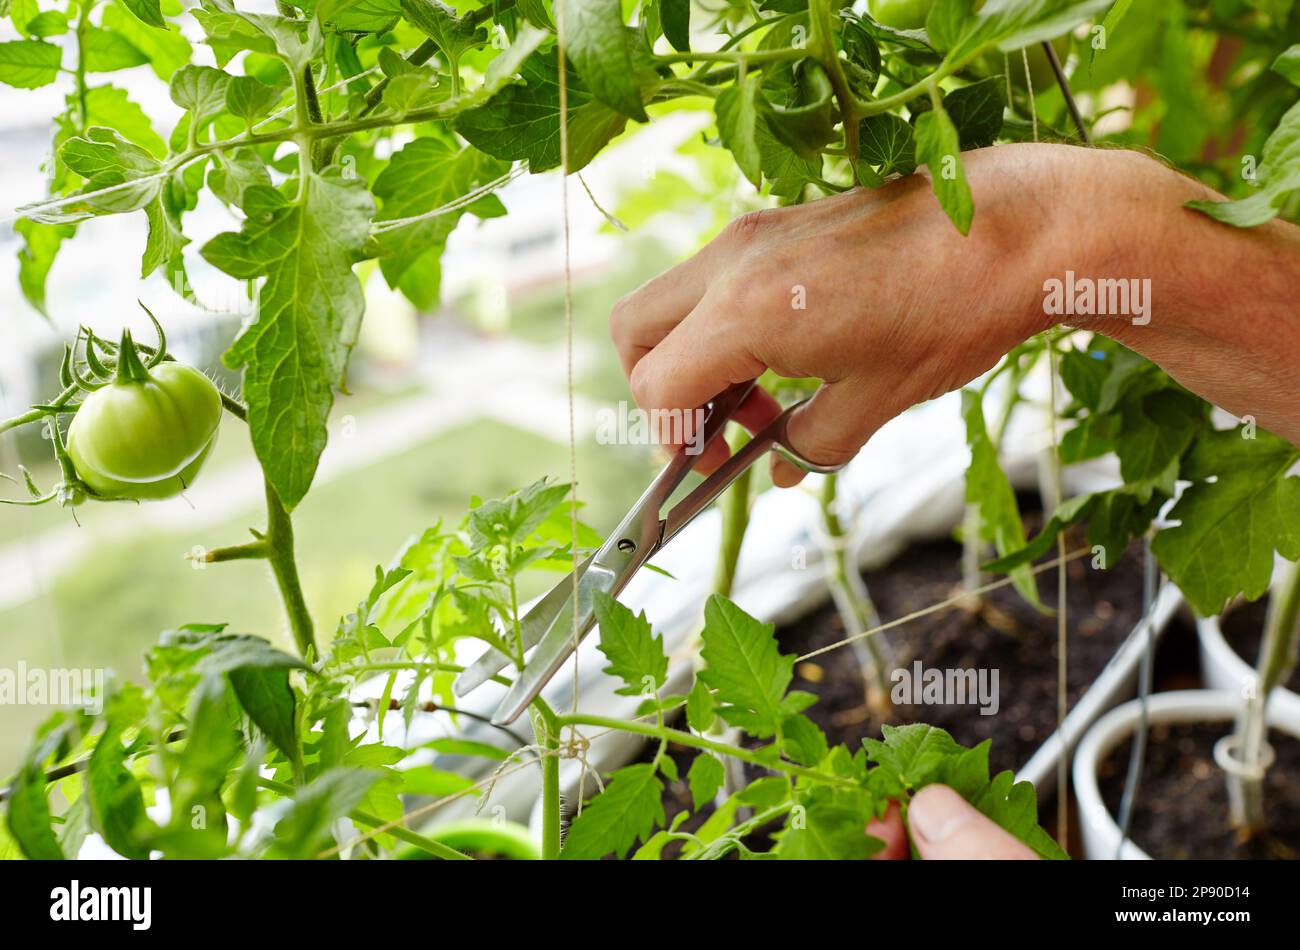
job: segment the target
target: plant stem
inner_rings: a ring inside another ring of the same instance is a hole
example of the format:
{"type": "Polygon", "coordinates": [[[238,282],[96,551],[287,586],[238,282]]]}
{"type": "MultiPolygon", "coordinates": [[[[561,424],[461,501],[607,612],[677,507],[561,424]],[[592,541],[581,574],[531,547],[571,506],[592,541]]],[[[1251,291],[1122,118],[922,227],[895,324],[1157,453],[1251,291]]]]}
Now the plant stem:
{"type": "Polygon", "coordinates": [[[856,165],[860,152],[858,119],[856,115],[857,103],[848,82],[833,39],[834,26],[831,0],[815,0],[811,13],[811,51],[821,62],[831,83],[842,117],[845,147],[849,159],[854,181],[858,181],[856,165]]]}
{"type": "Polygon", "coordinates": [[[543,828],[542,859],[553,860],[559,858],[562,820],[559,781],[559,745],[562,721],[545,701],[538,697],[532,704],[534,729],[537,742],[545,750],[541,756],[543,828]]]}
{"type": "Polygon", "coordinates": [[[846,543],[846,532],[835,508],[838,483],[837,473],[831,473],[823,477],[820,495],[820,504],[825,528],[830,542],[826,554],[828,563],[827,582],[838,611],[844,622],[846,635],[854,638],[853,643],[868,686],[868,702],[879,708],[887,708],[889,692],[888,670],[890,663],[886,656],[887,642],[880,635],[860,637],[863,632],[879,625],[879,617],[856,568],[850,566],[846,543]],[[886,649],[880,648],[886,642],[886,649]]]}
{"type": "Polygon", "coordinates": [[[86,82],[86,47],[87,31],[90,25],[89,18],[94,5],[93,0],[84,4],[76,27],[77,63],[75,75],[81,134],[85,134],[89,126],[88,103],[88,90],[86,82]]]}
{"type": "MultiPolygon", "coordinates": [[[[738,559],[750,518],[752,475],[754,468],[750,467],[743,472],[726,492],[721,502],[722,520],[722,532],[718,563],[713,588],[714,592],[730,598],[732,594],[738,559]]],[[[730,441],[733,454],[743,448],[750,438],[745,431],[737,427],[737,432],[730,441]]]]}
{"type": "Polygon", "coordinates": [[[663,64],[704,62],[715,62],[751,65],[765,64],[802,59],[807,57],[807,51],[790,47],[767,50],[748,51],[738,50],[729,50],[710,52],[692,51],[658,55],[654,56],[655,62],[663,64]]]}
{"type": "Polygon", "coordinates": [[[1238,716],[1234,737],[1235,759],[1254,775],[1243,772],[1228,775],[1231,824],[1237,828],[1258,831],[1265,826],[1263,803],[1263,755],[1267,733],[1265,713],[1268,698],[1273,689],[1288,676],[1296,661],[1297,646],[1300,642],[1300,565],[1293,563],[1286,565],[1284,576],[1272,595],[1256,668],[1256,682],[1238,716]]]}
{"type": "Polygon", "coordinates": [[[265,489],[268,522],[265,543],[267,547],[267,557],[279,589],[296,645],[305,662],[312,664],[318,655],[313,623],[302,590],[295,558],[293,526],[290,515],[267,479],[265,489]]]}
{"type": "Polygon", "coordinates": [[[715,741],[687,732],[651,724],[580,713],[558,715],[558,722],[561,727],[583,725],[627,732],[673,742],[690,747],[709,751],[728,756],[761,767],[791,775],[846,788],[859,787],[851,780],[838,776],[826,774],[781,760],[769,760],[748,749],[715,741]]]}

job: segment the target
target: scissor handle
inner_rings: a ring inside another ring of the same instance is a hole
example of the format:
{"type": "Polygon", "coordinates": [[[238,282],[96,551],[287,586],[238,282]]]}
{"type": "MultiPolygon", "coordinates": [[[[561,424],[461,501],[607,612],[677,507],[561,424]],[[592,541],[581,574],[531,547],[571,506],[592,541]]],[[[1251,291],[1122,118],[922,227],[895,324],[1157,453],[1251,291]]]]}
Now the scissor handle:
{"type": "Polygon", "coordinates": [[[774,450],[795,465],[808,472],[827,473],[838,471],[845,463],[833,465],[822,465],[806,458],[790,445],[787,429],[792,414],[808,400],[803,400],[786,409],[670,510],[665,520],[661,543],[665,544],[723,493],[742,473],[768,452],[774,450]]]}

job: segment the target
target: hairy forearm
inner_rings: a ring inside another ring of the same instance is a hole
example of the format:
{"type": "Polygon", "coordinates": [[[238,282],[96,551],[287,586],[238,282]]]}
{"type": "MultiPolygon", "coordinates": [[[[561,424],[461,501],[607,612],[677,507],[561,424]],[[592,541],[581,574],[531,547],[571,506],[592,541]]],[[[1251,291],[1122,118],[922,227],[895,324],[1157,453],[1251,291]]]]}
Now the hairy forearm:
{"type": "Polygon", "coordinates": [[[1095,171],[1086,177],[1096,198],[1071,203],[1093,239],[1082,259],[1088,277],[1146,281],[1145,314],[1062,316],[1060,322],[1095,330],[1113,338],[1152,360],[1187,388],[1240,417],[1251,416],[1261,426],[1300,445],[1300,389],[1295,368],[1300,365],[1300,227],[1279,220],[1250,229],[1238,229],[1183,206],[1190,199],[1222,199],[1211,190],[1138,154],[1100,152],[1088,157],[1095,171]]]}

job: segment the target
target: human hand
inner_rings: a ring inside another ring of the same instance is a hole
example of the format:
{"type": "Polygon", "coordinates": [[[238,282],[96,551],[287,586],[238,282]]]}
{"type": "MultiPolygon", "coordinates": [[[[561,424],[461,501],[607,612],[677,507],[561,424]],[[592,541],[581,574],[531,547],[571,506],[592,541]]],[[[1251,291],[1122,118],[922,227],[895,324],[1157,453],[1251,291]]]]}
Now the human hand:
{"type": "MultiPolygon", "coordinates": [[[[913,795],[908,808],[908,823],[913,841],[921,858],[929,860],[975,859],[1012,860],[1037,860],[1031,849],[977,810],[950,787],[931,784],[913,795]]],[[[905,859],[909,856],[908,839],[898,804],[892,802],[884,817],[867,825],[866,833],[885,842],[885,848],[875,855],[874,859],[891,860],[905,859]]]]}
{"type": "MultiPolygon", "coordinates": [[[[1251,412],[1289,438],[1300,434],[1300,414],[1289,408],[1276,361],[1300,351],[1300,325],[1277,319],[1293,299],[1298,228],[1278,222],[1242,233],[1182,207],[1189,198],[1212,196],[1209,190],[1134,152],[1024,143],[966,152],[962,160],[977,208],[970,233],[962,237],[936,203],[924,170],[873,190],[862,189],[803,205],[751,213],[738,218],[698,254],[622,299],[611,314],[612,335],[638,405],[679,420],[730,385],[772,370],[785,377],[820,377],[824,385],[791,419],[787,433],[795,450],[814,462],[837,465],[850,459],[880,426],[910,406],[958,388],[992,367],[1009,349],[1063,318],[1044,314],[1044,282],[1070,271],[1105,276],[1150,276],[1160,298],[1155,320],[1139,328],[1122,319],[1095,320],[1089,325],[1150,357],[1195,391],[1231,409],[1251,412]],[[1245,321],[1224,323],[1221,285],[1250,275],[1256,295],[1236,306],[1261,311],[1245,321]]],[[[777,416],[780,408],[768,394],[755,390],[735,419],[753,431],[777,416]]],[[[787,487],[802,479],[802,471],[774,455],[773,481],[787,487]]],[[[696,463],[709,472],[727,457],[720,439],[696,463]]]]}

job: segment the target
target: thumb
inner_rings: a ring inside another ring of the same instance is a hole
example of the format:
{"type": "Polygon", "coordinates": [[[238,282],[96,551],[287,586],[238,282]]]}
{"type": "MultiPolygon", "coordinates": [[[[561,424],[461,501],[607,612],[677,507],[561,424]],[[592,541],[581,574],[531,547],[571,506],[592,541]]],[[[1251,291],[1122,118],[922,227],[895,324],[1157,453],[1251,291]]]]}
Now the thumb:
{"type": "MultiPolygon", "coordinates": [[[[786,429],[790,445],[805,459],[823,465],[839,465],[851,460],[886,418],[879,418],[861,382],[855,379],[824,383],[809,401],[796,410],[790,418],[786,429]]],[[[805,473],[791,462],[774,454],[772,468],[773,482],[780,487],[791,487],[800,481],[805,473]]]]}
{"type": "Polygon", "coordinates": [[[977,810],[955,791],[947,786],[933,785],[924,788],[912,798],[908,811],[908,821],[914,842],[921,857],[928,860],[963,859],[1032,860],[1037,857],[1031,849],[977,810]]]}

